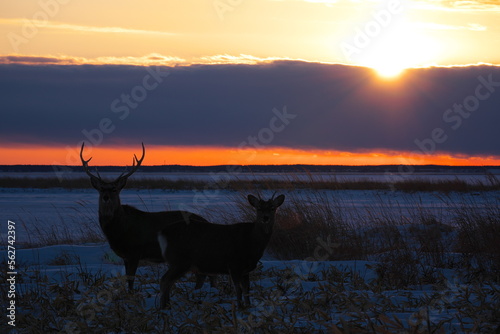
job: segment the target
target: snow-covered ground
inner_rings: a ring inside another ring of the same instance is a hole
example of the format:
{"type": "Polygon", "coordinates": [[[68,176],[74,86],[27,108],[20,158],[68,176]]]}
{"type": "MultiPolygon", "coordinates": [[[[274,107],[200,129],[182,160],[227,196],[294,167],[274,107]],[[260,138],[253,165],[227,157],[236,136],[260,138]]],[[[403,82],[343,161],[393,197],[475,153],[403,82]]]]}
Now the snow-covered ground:
{"type": "MultiPolygon", "coordinates": [[[[78,311],[66,314],[52,304],[54,317],[46,330],[81,333],[98,328],[100,332],[110,332],[106,325],[118,317],[151,317],[146,324],[155,331],[207,328],[212,331],[220,326],[242,332],[294,332],[336,332],[336,326],[344,328],[359,326],[374,332],[378,329],[396,333],[433,331],[442,332],[488,332],[493,328],[499,328],[492,315],[500,304],[500,288],[489,282],[484,285],[468,284],[460,273],[451,268],[430,268],[424,262],[417,270],[429,270],[435,279],[433,283],[413,285],[398,289],[390,286],[381,277],[384,267],[377,259],[344,261],[312,261],[308,260],[278,261],[267,254],[252,279],[252,305],[248,310],[238,311],[233,309],[235,296],[226,276],[219,287],[211,288],[208,283],[199,291],[193,292],[194,282],[188,278],[178,283],[171,310],[157,312],[158,281],[165,270],[165,266],[144,266],[139,268],[136,285],[140,286],[135,297],[124,297],[123,265],[106,243],[93,243],[25,248],[26,243],[40,243],[48,235],[66,234],[76,237],[90,230],[100,234],[97,218],[97,191],[93,189],[0,189],[1,252],[7,255],[9,221],[15,222],[16,290],[19,296],[34,289],[42,295],[32,305],[43,305],[43,296],[56,301],[62,296],[73,300],[71,306],[78,311]]],[[[465,206],[478,210],[500,204],[500,192],[452,194],[425,193],[408,193],[388,191],[320,191],[298,190],[284,192],[288,201],[299,200],[313,205],[315,201],[329,201],[345,219],[367,224],[382,216],[398,217],[399,221],[412,222],[417,214],[430,215],[440,222],[453,224],[455,209],[465,206]]],[[[186,209],[210,217],[217,217],[217,213],[224,212],[237,216],[237,201],[246,194],[226,190],[186,191],[139,190],[123,189],[120,201],[146,211],[186,209]]],[[[29,305],[17,306],[17,321],[21,321],[23,312],[38,317],[45,317],[50,310],[33,310],[29,305]]],[[[116,329],[115,333],[138,332],[137,328],[128,327],[122,318],[122,327],[116,329]]],[[[271,197],[272,191],[263,191],[263,197],[271,197]]],[[[3,322],[1,328],[12,329],[3,322]]],[[[1,273],[8,279],[6,268],[1,273]]]]}
{"type": "Polygon", "coordinates": [[[46,324],[55,330],[68,333],[107,332],[120,333],[137,332],[137,322],[147,320],[149,332],[176,332],[182,329],[192,332],[201,332],[201,329],[246,332],[335,332],[336,326],[364,332],[411,333],[434,331],[441,333],[488,332],[499,323],[478,321],[481,314],[471,314],[472,309],[482,310],[487,303],[498,303],[498,286],[470,287],[464,284],[452,270],[436,269],[442,279],[441,283],[411,286],[403,289],[383,288],[378,281],[378,263],[373,261],[286,261],[264,260],[252,276],[251,291],[252,305],[244,310],[235,310],[235,296],[227,277],[219,278],[217,287],[210,287],[207,282],[201,290],[195,291],[193,279],[181,279],[173,293],[171,308],[162,312],[158,311],[159,276],[166,270],[163,265],[139,267],[136,282],[137,291],[131,296],[125,291],[124,269],[107,244],[62,245],[16,250],[17,267],[16,290],[19,295],[34,291],[41,295],[31,304],[17,305],[16,313],[18,326],[23,312],[30,312],[32,317],[43,317],[46,324]],[[59,305],[74,309],[73,313],[59,309],[37,309],[35,305],[45,298],[56,301],[60,298],[59,305]],[[130,318],[114,325],[117,317],[130,318]],[[49,312],[54,313],[52,317],[46,317],[49,312]]]}
{"type": "MultiPolygon", "coordinates": [[[[36,241],[34,230],[49,231],[66,229],[75,232],[89,228],[98,230],[97,211],[98,192],[93,189],[80,189],[70,190],[57,188],[43,189],[30,189],[0,188],[0,221],[5,222],[11,220],[19,223],[18,242],[36,241]]],[[[490,201],[500,197],[499,191],[487,194],[473,193],[460,194],[452,193],[445,196],[441,194],[426,192],[409,194],[401,192],[385,191],[329,191],[321,191],[321,197],[334,202],[346,219],[366,220],[362,217],[369,215],[373,216],[378,212],[396,216],[409,217],[418,210],[424,210],[433,215],[441,222],[450,223],[452,216],[449,209],[465,204],[480,207],[490,205],[490,201]]],[[[234,214],[236,209],[236,201],[247,194],[224,190],[184,191],[146,190],[124,189],[120,195],[122,204],[132,205],[142,210],[151,212],[169,210],[186,210],[210,217],[222,212],[234,214]]],[[[302,198],[305,203],[317,200],[318,191],[299,190],[285,193],[287,197],[302,198]]],[[[1,240],[5,240],[5,223],[1,230],[1,240]]],[[[272,192],[263,192],[263,196],[272,196],[272,192]]]]}

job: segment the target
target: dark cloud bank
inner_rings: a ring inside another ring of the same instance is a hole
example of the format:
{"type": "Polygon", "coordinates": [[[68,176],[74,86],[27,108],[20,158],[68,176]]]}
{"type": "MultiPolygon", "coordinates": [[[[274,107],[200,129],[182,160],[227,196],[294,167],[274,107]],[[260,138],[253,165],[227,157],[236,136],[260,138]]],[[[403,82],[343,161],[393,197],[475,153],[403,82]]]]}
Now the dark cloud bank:
{"type": "Polygon", "coordinates": [[[5,143],[20,143],[53,144],[74,146],[83,140],[106,144],[136,144],[143,141],[147,144],[178,145],[208,145],[236,147],[252,136],[262,135],[266,145],[353,151],[378,149],[433,152],[440,151],[455,154],[482,155],[500,155],[500,67],[486,66],[416,69],[408,70],[402,79],[383,83],[370,69],[348,66],[298,62],[276,62],[256,65],[198,65],[172,68],[123,66],[55,65],[0,65],[0,83],[2,119],[0,127],[0,139],[5,143]],[[283,116],[285,105],[288,124],[272,121],[278,109],[283,116]],[[276,129],[271,142],[262,129],[271,127],[276,129]]]}

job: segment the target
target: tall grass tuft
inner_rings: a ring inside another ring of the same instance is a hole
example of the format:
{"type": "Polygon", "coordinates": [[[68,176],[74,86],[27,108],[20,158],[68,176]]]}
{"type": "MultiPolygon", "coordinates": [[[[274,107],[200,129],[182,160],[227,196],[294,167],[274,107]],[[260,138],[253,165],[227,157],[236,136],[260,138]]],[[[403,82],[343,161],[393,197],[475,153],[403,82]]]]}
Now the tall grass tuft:
{"type": "Polygon", "coordinates": [[[451,205],[451,210],[454,214],[455,218],[454,220],[459,232],[455,250],[463,255],[463,259],[470,267],[470,271],[473,275],[481,279],[486,277],[493,278],[496,282],[500,282],[500,198],[492,196],[486,199],[486,205],[481,205],[476,202],[473,197],[463,198],[461,202],[455,205],[451,205]]]}
{"type": "Polygon", "coordinates": [[[55,215],[54,219],[57,219],[57,225],[52,222],[49,224],[35,215],[30,213],[18,218],[16,222],[20,224],[24,230],[22,234],[27,239],[16,243],[25,248],[65,244],[70,244],[93,243],[104,242],[105,238],[94,213],[89,211],[86,202],[77,202],[78,206],[71,209],[75,211],[70,220],[59,213],[58,209],[54,208],[55,215]]]}
{"type": "Polygon", "coordinates": [[[362,244],[362,240],[352,220],[345,216],[341,200],[333,195],[326,195],[319,191],[304,193],[290,193],[287,199],[287,204],[282,210],[278,211],[276,226],[268,248],[270,254],[281,260],[300,259],[313,259],[317,261],[332,260],[357,259],[363,258],[365,249],[362,244]]]}

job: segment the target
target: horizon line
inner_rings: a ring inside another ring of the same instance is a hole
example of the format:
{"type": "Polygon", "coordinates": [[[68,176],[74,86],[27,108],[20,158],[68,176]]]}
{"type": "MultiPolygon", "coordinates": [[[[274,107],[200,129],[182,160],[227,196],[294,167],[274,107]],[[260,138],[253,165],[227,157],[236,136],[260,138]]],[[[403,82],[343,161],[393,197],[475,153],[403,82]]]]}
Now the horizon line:
{"type": "MultiPolygon", "coordinates": [[[[292,167],[296,166],[327,167],[394,167],[405,166],[428,167],[472,168],[487,168],[496,167],[500,168],[500,165],[495,164],[489,165],[458,165],[436,164],[429,163],[425,164],[224,164],[204,165],[172,164],[142,165],[139,167],[192,167],[196,168],[217,167],[237,166],[240,167],[292,167]]],[[[72,167],[79,168],[83,166],[79,165],[69,165],[47,164],[0,164],[0,167],[16,167],[21,166],[26,167],[28,166],[33,167],[72,167]]],[[[131,165],[97,165],[94,167],[128,167],[131,165]]]]}

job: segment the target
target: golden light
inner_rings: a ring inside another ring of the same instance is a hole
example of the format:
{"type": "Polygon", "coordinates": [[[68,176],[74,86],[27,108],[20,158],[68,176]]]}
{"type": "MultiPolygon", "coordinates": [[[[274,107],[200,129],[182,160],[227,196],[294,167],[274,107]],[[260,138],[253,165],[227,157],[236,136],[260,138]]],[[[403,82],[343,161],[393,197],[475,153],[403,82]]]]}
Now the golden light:
{"type": "MultiPolygon", "coordinates": [[[[315,150],[307,150],[279,147],[263,148],[259,150],[217,147],[205,147],[185,146],[181,147],[169,146],[157,146],[146,144],[146,156],[144,165],[168,165],[173,164],[203,166],[216,165],[237,165],[268,164],[277,165],[281,164],[346,165],[367,165],[410,164],[420,165],[424,164],[451,165],[473,165],[496,166],[500,165],[500,156],[461,156],[416,154],[412,152],[398,151],[347,152],[343,151],[315,150]]],[[[3,158],[3,164],[41,164],[59,166],[65,165],[74,166],[79,170],[81,163],[78,155],[80,147],[76,145],[59,147],[19,145],[0,145],[0,154],[3,158]]],[[[88,155],[94,157],[92,161],[94,166],[111,165],[123,166],[131,163],[129,158],[140,151],[140,146],[134,145],[130,147],[109,147],[89,148],[88,155]]],[[[55,173],[65,171],[64,167],[54,169],[55,173]]]]}
{"type": "Polygon", "coordinates": [[[409,66],[399,61],[391,59],[378,59],[380,60],[375,59],[369,66],[375,70],[379,76],[390,79],[391,78],[395,78],[399,76],[405,69],[409,67],[409,66]]]}
{"type": "Polygon", "coordinates": [[[418,67],[428,65],[437,54],[439,49],[436,42],[432,38],[423,35],[422,31],[417,31],[414,25],[406,22],[395,25],[391,30],[384,33],[371,41],[371,45],[365,49],[359,59],[360,65],[373,68],[381,78],[395,78],[402,74],[406,68],[418,67]]]}

